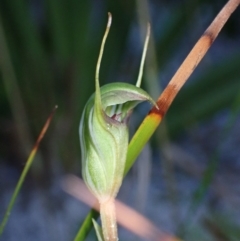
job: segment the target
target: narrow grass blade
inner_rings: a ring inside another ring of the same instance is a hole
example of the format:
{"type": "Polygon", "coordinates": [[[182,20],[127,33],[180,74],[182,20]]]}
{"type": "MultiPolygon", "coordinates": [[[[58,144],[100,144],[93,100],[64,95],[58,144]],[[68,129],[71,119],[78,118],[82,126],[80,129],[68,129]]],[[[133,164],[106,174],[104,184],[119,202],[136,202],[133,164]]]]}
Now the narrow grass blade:
{"type": "Polygon", "coordinates": [[[103,238],[102,229],[94,219],[92,219],[92,220],[94,227],[98,240],[99,241],[103,241],[104,239],[103,238]]]}
{"type": "Polygon", "coordinates": [[[92,209],[91,209],[80,228],[75,238],[74,237],[74,241],[79,241],[84,240],[92,228],[92,219],[97,219],[99,217],[99,213],[96,210],[92,209]]]}
{"type": "Polygon", "coordinates": [[[1,236],[4,230],[6,224],[9,218],[10,214],[15,202],[19,192],[21,188],[29,169],[30,169],[32,163],[38,149],[39,145],[45,134],[47,130],[55,112],[57,108],[57,106],[55,106],[55,107],[49,116],[39,135],[37,140],[27,160],[26,164],[24,168],[17,184],[14,191],[8,206],[2,222],[0,226],[0,236],[1,236]]]}
{"type": "MultiPolygon", "coordinates": [[[[240,3],[240,0],[229,0],[226,4],[200,38],[184,61],[175,74],[163,92],[158,99],[157,102],[159,110],[154,107],[152,109],[143,121],[142,123],[133,137],[129,145],[127,159],[125,169],[125,174],[127,173],[133,164],[145,145],[157,128],[170,106],[179,91],[185,83],[204,56],[216,38],[222,28],[225,24],[228,19],[240,3]]],[[[90,212],[84,222],[84,226],[80,228],[79,232],[81,235],[81,239],[77,239],[77,241],[83,241],[87,237],[82,234],[88,235],[86,231],[91,229],[92,225],[91,221],[93,217],[91,217],[90,212]]]]}

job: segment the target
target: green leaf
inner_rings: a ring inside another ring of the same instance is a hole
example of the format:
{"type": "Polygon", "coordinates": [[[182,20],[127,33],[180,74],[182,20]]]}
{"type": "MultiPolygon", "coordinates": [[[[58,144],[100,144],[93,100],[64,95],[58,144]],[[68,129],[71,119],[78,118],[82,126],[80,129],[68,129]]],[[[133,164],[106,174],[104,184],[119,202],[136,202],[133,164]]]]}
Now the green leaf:
{"type": "Polygon", "coordinates": [[[94,229],[95,229],[98,240],[99,241],[104,241],[102,230],[102,229],[94,219],[92,219],[93,225],[94,225],[94,229]]]}

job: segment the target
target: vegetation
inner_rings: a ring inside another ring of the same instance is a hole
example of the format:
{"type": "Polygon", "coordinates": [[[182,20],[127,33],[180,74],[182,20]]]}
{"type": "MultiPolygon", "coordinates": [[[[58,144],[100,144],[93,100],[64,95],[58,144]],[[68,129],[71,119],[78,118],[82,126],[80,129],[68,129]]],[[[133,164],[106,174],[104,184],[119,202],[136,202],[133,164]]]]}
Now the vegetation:
{"type": "MultiPolygon", "coordinates": [[[[127,81],[134,77],[137,70],[137,63],[131,60],[136,58],[136,53],[126,46],[127,42],[136,41],[136,35],[132,41],[131,37],[138,19],[143,25],[147,22],[148,8],[144,7],[144,2],[137,2],[129,1],[126,5],[121,1],[107,1],[96,7],[93,2],[72,0],[68,1],[47,0],[38,3],[14,0],[8,1],[3,0],[0,4],[0,34],[1,72],[0,91],[1,121],[6,119],[9,126],[13,119],[14,132],[20,151],[15,152],[20,163],[25,160],[49,111],[56,103],[60,106],[52,129],[40,149],[38,164],[32,171],[32,175],[43,180],[52,177],[57,166],[61,166],[66,172],[76,170],[80,173],[79,143],[77,131],[81,113],[87,99],[94,90],[93,82],[97,57],[102,34],[105,24],[105,15],[107,11],[111,11],[114,20],[102,66],[100,78],[102,82],[127,81]],[[135,9],[138,9],[139,16],[135,17],[135,9]]],[[[240,50],[238,45],[233,52],[216,61],[206,61],[196,74],[192,76],[191,84],[187,85],[176,99],[166,117],[167,123],[167,130],[171,138],[175,138],[187,128],[197,122],[204,120],[225,108],[230,107],[229,121],[222,133],[223,138],[227,135],[238,114],[239,106],[239,62],[240,50]]],[[[160,72],[166,71],[167,65],[171,67],[170,60],[176,56],[186,54],[190,49],[184,43],[193,44],[197,38],[191,36],[187,31],[202,23],[196,22],[196,18],[202,19],[202,15],[196,16],[206,6],[216,14],[220,7],[211,2],[205,1],[186,1],[175,5],[166,3],[170,8],[171,15],[167,15],[166,19],[158,17],[152,19],[154,45],[151,41],[144,83],[151,95],[155,97],[160,85],[157,81],[160,72]],[[182,43],[183,50],[178,52],[182,43]]],[[[216,153],[202,178],[202,182],[193,199],[194,206],[200,202],[212,180],[212,176],[216,168],[218,158],[216,153]]],[[[232,18],[223,35],[227,38],[237,37],[238,22],[237,13],[232,18]]],[[[130,168],[145,143],[132,144],[137,138],[133,138],[129,148],[133,145],[138,145],[138,152],[128,158],[126,172],[130,168]]],[[[162,106],[165,91],[157,103],[164,108],[164,115],[175,96],[174,94],[170,99],[167,106],[162,106]]],[[[7,160],[12,158],[9,154],[14,151],[1,149],[1,154],[7,160]]],[[[152,17],[158,7],[158,3],[152,2],[154,9],[151,13],[152,17]]],[[[155,124],[147,140],[159,124],[161,117],[155,124]]],[[[174,69],[165,75],[172,75],[174,69]]],[[[196,65],[201,60],[197,58],[196,65]]],[[[90,220],[88,216],[88,229],[90,220]]],[[[193,69],[197,66],[193,63],[193,69]]],[[[140,135],[138,131],[136,136],[140,135]]]]}

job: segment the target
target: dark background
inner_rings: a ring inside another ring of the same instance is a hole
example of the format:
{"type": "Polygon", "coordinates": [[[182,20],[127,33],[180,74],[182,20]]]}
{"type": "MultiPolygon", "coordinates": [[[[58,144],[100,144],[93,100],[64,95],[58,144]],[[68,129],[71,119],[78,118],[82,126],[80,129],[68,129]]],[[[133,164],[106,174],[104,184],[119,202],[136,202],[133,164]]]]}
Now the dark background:
{"type": "MultiPolygon", "coordinates": [[[[59,107],[49,129],[40,146],[38,154],[26,181],[21,198],[31,204],[32,192],[39,189],[48,192],[58,181],[62,175],[69,172],[81,175],[81,162],[78,134],[78,126],[83,108],[88,98],[94,91],[94,80],[96,64],[101,41],[107,21],[107,12],[111,12],[113,17],[112,25],[106,45],[100,72],[100,84],[119,81],[135,84],[137,77],[147,21],[151,22],[152,32],[143,81],[143,87],[156,99],[200,36],[227,1],[190,0],[174,1],[123,1],[37,0],[22,1],[16,0],[0,0],[0,6],[0,192],[6,206],[12,189],[17,181],[32,147],[46,119],[55,105],[59,107]]],[[[240,8],[231,17],[208,53],[177,97],[166,116],[162,125],[152,139],[150,160],[156,168],[148,177],[150,187],[155,176],[163,183],[167,201],[178,207],[175,201],[179,199],[178,178],[190,178],[190,183],[195,183],[187,200],[193,211],[203,203],[207,194],[214,196],[209,200],[216,205],[224,196],[228,206],[228,195],[236,194],[233,199],[239,200],[239,190],[230,190],[239,179],[234,178],[238,176],[240,169],[239,141],[240,75],[240,8]],[[227,173],[227,180],[232,180],[226,188],[229,191],[222,196],[208,193],[216,175],[223,177],[227,173]],[[185,155],[193,157],[189,159],[185,155]]],[[[133,132],[149,109],[149,105],[142,105],[133,116],[130,127],[133,132]]],[[[173,229],[166,224],[166,229],[177,235],[185,235],[181,225],[189,224],[189,220],[184,216],[173,229]]],[[[215,241],[218,224],[204,220],[204,225],[215,241]]],[[[235,240],[230,237],[234,232],[229,228],[227,232],[222,240],[235,240]]],[[[11,232],[13,226],[9,224],[7,232],[11,232]]],[[[45,202],[51,206],[51,197],[45,202]]],[[[77,226],[70,235],[74,237],[77,226]]],[[[131,174],[136,176],[137,169],[131,174]]],[[[240,215],[235,218],[239,221],[240,215]]],[[[208,240],[200,237],[199,240],[208,240]]],[[[18,216],[12,218],[18,220],[18,216]]]]}

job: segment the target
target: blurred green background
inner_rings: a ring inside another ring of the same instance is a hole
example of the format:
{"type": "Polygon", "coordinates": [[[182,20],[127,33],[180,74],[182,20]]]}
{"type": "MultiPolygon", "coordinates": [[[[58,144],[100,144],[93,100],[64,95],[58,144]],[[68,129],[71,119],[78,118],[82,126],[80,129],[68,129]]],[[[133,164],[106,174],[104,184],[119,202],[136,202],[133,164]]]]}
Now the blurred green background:
{"type": "MultiPolygon", "coordinates": [[[[151,1],[147,3],[143,1],[86,1],[72,0],[20,1],[14,0],[8,1],[2,0],[0,3],[1,25],[0,41],[1,61],[0,102],[0,137],[1,145],[0,154],[3,160],[21,167],[43,124],[54,105],[59,105],[56,117],[40,149],[41,165],[35,170],[40,175],[46,174],[60,167],[66,170],[71,171],[80,168],[79,161],[78,124],[84,104],[94,90],[94,79],[96,62],[99,51],[99,47],[106,23],[108,10],[113,14],[113,23],[107,43],[100,72],[101,84],[117,81],[135,82],[142,49],[142,38],[148,18],[152,26],[152,37],[144,81],[144,87],[156,98],[160,93],[160,89],[165,86],[195,42],[226,1],[151,1]]],[[[240,46],[235,43],[239,37],[239,9],[230,19],[213,48],[191,79],[189,85],[184,88],[173,105],[167,116],[168,124],[168,131],[174,137],[191,124],[212,115],[223,108],[230,107],[238,93],[240,57],[240,46]],[[221,40],[221,46],[217,47],[221,40]],[[224,50],[229,47],[229,51],[224,50]]]]}
{"type": "MultiPolygon", "coordinates": [[[[124,81],[134,84],[136,80],[138,71],[147,21],[151,22],[152,32],[143,82],[143,87],[156,99],[195,43],[226,1],[194,0],[169,1],[117,0],[96,1],[66,0],[0,0],[0,165],[6,165],[21,171],[25,161],[47,117],[55,105],[60,106],[46,136],[41,144],[37,158],[31,171],[32,178],[42,184],[48,184],[54,176],[69,172],[80,174],[80,150],[78,136],[78,127],[82,110],[87,100],[94,90],[94,80],[96,64],[101,41],[107,21],[107,11],[112,13],[113,21],[103,57],[100,73],[101,86],[107,82],[124,81]]],[[[230,129],[237,119],[240,105],[240,8],[232,16],[209,52],[178,96],[167,114],[163,125],[155,136],[153,145],[159,153],[159,143],[177,140],[191,129],[221,114],[227,119],[219,138],[223,138],[230,133],[230,129]]],[[[216,162],[212,161],[208,173],[203,176],[203,187],[209,185],[216,162]]],[[[216,149],[222,145],[220,141],[215,144],[216,149]]],[[[144,117],[139,114],[136,119],[144,117]]],[[[137,111],[141,114],[141,108],[137,111]]]]}

